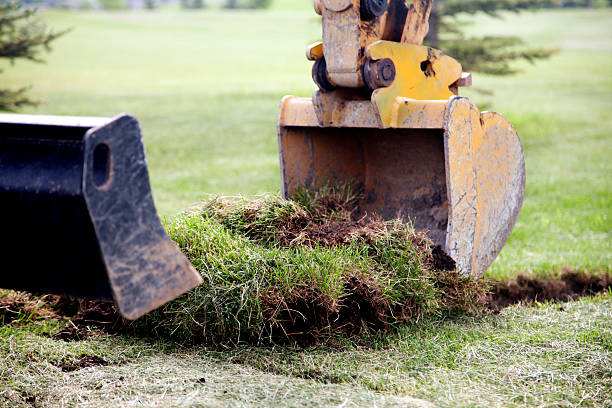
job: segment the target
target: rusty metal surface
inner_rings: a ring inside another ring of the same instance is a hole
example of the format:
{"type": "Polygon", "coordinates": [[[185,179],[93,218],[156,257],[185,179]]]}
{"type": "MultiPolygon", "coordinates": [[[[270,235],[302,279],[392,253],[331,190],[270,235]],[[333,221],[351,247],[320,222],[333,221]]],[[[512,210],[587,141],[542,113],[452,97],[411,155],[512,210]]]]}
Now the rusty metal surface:
{"type": "Polygon", "coordinates": [[[472,274],[476,276],[482,276],[498,255],[507,241],[516,223],[522,207],[524,198],[526,177],[524,153],[517,133],[511,124],[500,114],[493,112],[483,112],[479,121],[477,115],[477,110],[472,104],[472,114],[477,117],[471,121],[478,126],[482,122],[482,140],[474,139],[474,166],[476,173],[476,183],[478,195],[477,228],[475,238],[475,249],[472,274]]]}
{"type": "Polygon", "coordinates": [[[145,158],[138,123],[134,118],[124,115],[112,120],[97,121],[39,117],[34,120],[25,116],[22,124],[18,115],[10,118],[0,114],[0,200],[6,219],[2,233],[11,239],[0,248],[3,265],[0,287],[114,300],[125,317],[132,320],[199,284],[202,279],[166,234],[157,216],[151,195],[145,158]]]}
{"type": "Polygon", "coordinates": [[[502,116],[497,113],[486,112],[481,114],[476,107],[465,98],[455,97],[450,101],[447,113],[445,132],[445,147],[448,190],[450,209],[446,248],[447,253],[456,261],[458,268],[466,274],[481,277],[499,254],[506,242],[518,218],[523,203],[525,187],[525,169],[524,156],[518,135],[509,122],[502,116]]]}
{"type": "Polygon", "coordinates": [[[360,73],[360,62],[362,58],[360,48],[360,19],[359,0],[323,0],[322,19],[322,25],[323,49],[326,60],[329,78],[334,86],[357,87],[364,85],[360,73]],[[345,46],[339,47],[337,46],[344,41],[345,46]]]}
{"type": "Polygon", "coordinates": [[[345,127],[379,127],[379,121],[371,103],[367,100],[361,99],[347,99],[345,90],[340,89],[332,92],[322,92],[318,90],[313,94],[312,104],[319,122],[322,126],[345,127]]]}
{"type": "Polygon", "coordinates": [[[369,89],[374,90],[384,87],[388,87],[394,82],[396,74],[395,66],[392,60],[388,58],[383,58],[375,61],[367,60],[363,67],[363,77],[366,84],[369,89]]]}
{"type": "MultiPolygon", "coordinates": [[[[370,101],[364,99],[358,100],[347,100],[343,95],[344,90],[340,89],[332,92],[325,92],[315,91],[312,98],[306,98],[291,96],[286,96],[281,103],[279,126],[314,126],[364,128],[384,128],[380,121],[373,105],[370,101]]],[[[398,98],[396,100],[395,115],[392,119],[391,127],[395,128],[416,129],[444,129],[444,115],[448,101],[421,101],[408,98],[398,98]]]]}
{"type": "Polygon", "coordinates": [[[472,156],[472,128],[470,104],[469,99],[458,97],[451,99],[446,113],[444,139],[446,163],[446,178],[449,201],[449,220],[446,238],[445,252],[455,260],[458,269],[467,274],[472,274],[472,259],[474,251],[474,241],[476,228],[477,206],[477,196],[475,180],[475,171],[472,156]]]}
{"type": "Polygon", "coordinates": [[[444,116],[448,106],[448,102],[443,100],[437,101],[425,101],[408,98],[396,97],[391,122],[391,127],[402,128],[444,129],[444,116]]]}
{"type": "Polygon", "coordinates": [[[402,0],[324,0],[315,2],[315,11],[322,15],[323,37],[321,54],[314,43],[307,51],[308,59],[315,59],[325,55],[329,81],[336,87],[359,88],[367,84],[362,75],[362,68],[369,60],[364,51],[376,41],[385,40],[408,44],[421,45],[428,30],[428,20],[433,0],[414,0],[408,5],[402,0]]]}
{"type": "MultiPolygon", "coordinates": [[[[401,42],[409,44],[418,45],[422,44],[429,30],[429,18],[434,0],[412,0],[409,8],[404,26],[401,42]]],[[[399,1],[399,3],[403,3],[403,1],[399,1]]]]}

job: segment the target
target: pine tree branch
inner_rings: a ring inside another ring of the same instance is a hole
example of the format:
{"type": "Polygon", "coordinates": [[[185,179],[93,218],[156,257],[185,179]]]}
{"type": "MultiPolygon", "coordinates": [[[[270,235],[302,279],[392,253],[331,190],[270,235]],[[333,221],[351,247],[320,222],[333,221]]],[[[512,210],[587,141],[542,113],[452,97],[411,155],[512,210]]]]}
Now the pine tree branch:
{"type": "MultiPolygon", "coordinates": [[[[39,55],[44,51],[49,51],[51,42],[71,30],[53,31],[38,17],[36,9],[25,8],[21,0],[9,0],[0,2],[0,58],[8,59],[12,63],[16,59],[20,58],[38,62],[43,62],[39,55]]],[[[38,104],[38,102],[28,98],[26,94],[28,87],[15,90],[7,89],[0,89],[0,110],[13,111],[21,106],[38,104]]]]}
{"type": "Polygon", "coordinates": [[[428,45],[440,49],[457,59],[466,71],[479,72],[494,75],[509,75],[519,71],[511,65],[514,60],[524,60],[534,64],[537,60],[546,59],[559,51],[555,49],[549,49],[528,47],[519,37],[486,36],[482,37],[467,37],[462,31],[460,13],[469,14],[483,13],[496,18],[503,18],[502,11],[520,12],[524,10],[555,6],[559,5],[562,0],[437,0],[430,16],[430,32],[426,39],[428,45]]]}
{"type": "Polygon", "coordinates": [[[32,106],[37,105],[41,102],[30,99],[25,95],[29,88],[22,88],[14,91],[7,89],[0,89],[0,111],[6,111],[13,112],[17,110],[17,108],[24,106],[32,106]]]}
{"type": "Polygon", "coordinates": [[[0,4],[0,58],[7,58],[12,61],[17,58],[23,58],[42,63],[42,59],[38,55],[42,50],[50,51],[50,43],[70,30],[66,30],[58,32],[48,29],[46,25],[36,14],[36,10],[23,9],[20,1],[9,1],[0,4]]]}
{"type": "Polygon", "coordinates": [[[469,37],[458,36],[453,38],[441,40],[441,46],[447,54],[458,58],[465,71],[478,72],[493,75],[507,75],[517,73],[517,69],[512,67],[511,63],[518,60],[523,60],[533,64],[538,60],[546,59],[557,53],[558,49],[535,48],[529,47],[518,37],[501,37],[497,36],[469,37]]]}

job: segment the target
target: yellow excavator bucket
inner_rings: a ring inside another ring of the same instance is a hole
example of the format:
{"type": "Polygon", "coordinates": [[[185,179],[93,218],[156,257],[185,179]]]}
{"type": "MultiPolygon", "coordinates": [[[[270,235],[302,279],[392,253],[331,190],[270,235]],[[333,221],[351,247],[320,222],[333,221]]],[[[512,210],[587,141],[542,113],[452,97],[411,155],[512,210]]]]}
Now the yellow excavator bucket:
{"type": "Polygon", "coordinates": [[[307,56],[314,61],[313,78],[318,87],[312,98],[285,97],[281,103],[278,131],[283,195],[288,198],[299,188],[314,188],[330,181],[353,183],[364,192],[359,208],[362,213],[375,213],[386,219],[400,218],[411,221],[416,229],[425,230],[433,242],[454,260],[459,271],[466,275],[481,277],[503,248],[516,222],[523,203],[525,183],[524,156],[518,135],[510,123],[498,113],[479,111],[469,99],[458,96],[458,87],[471,85],[471,76],[462,72],[461,64],[440,51],[421,45],[427,32],[427,22],[432,4],[431,0],[415,0],[408,6],[404,0],[315,0],[315,10],[323,17],[323,41],[308,47],[307,56]]]}

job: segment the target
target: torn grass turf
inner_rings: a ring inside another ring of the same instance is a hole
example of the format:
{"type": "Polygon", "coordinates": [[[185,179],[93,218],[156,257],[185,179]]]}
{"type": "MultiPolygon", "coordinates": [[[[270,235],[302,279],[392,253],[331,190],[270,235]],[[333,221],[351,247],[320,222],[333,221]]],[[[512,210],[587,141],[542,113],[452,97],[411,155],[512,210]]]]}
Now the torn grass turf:
{"type": "Polygon", "coordinates": [[[133,323],[130,329],[190,343],[201,342],[215,344],[262,344],[289,340],[304,344],[312,344],[334,333],[357,334],[364,330],[383,330],[405,322],[415,322],[426,316],[439,316],[462,313],[476,313],[486,306],[486,283],[459,276],[450,261],[421,233],[417,232],[408,224],[397,221],[385,221],[375,216],[356,217],[357,196],[347,187],[326,189],[316,192],[302,192],[291,201],[273,197],[252,201],[231,201],[216,199],[177,217],[167,225],[168,232],[204,278],[204,284],[133,323]]]}
{"type": "Polygon", "coordinates": [[[385,222],[375,216],[361,217],[355,212],[356,196],[346,188],[301,193],[293,202],[272,197],[254,201],[212,200],[168,223],[168,231],[206,280],[203,285],[133,323],[124,323],[111,303],[47,295],[44,300],[18,293],[10,294],[0,306],[0,319],[7,322],[57,316],[70,317],[70,324],[52,336],[65,341],[82,340],[97,332],[124,332],[173,340],[182,343],[201,343],[213,345],[263,344],[293,341],[308,346],[339,334],[352,335],[368,332],[383,332],[402,323],[500,311],[503,307],[520,302],[568,300],[609,290],[612,284],[612,276],[565,270],[544,279],[520,275],[508,282],[477,281],[461,276],[455,271],[453,262],[421,233],[398,221],[385,222]]]}

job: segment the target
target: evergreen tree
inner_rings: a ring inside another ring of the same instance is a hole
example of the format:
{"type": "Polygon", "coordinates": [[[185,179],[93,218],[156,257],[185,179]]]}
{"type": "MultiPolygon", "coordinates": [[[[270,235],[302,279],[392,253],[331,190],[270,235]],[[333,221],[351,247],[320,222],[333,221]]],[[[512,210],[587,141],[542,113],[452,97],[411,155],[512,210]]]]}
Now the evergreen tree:
{"type": "Polygon", "coordinates": [[[510,64],[516,60],[525,60],[533,63],[537,60],[547,58],[558,51],[554,49],[549,49],[528,47],[519,36],[488,36],[474,37],[465,35],[460,29],[459,14],[464,13],[469,14],[484,13],[497,18],[502,18],[500,12],[505,11],[520,12],[524,10],[561,5],[561,0],[435,0],[430,17],[430,30],[425,42],[434,48],[438,48],[459,61],[462,65],[465,71],[479,72],[495,75],[505,75],[517,72],[510,64]]]}
{"type": "MultiPolygon", "coordinates": [[[[44,50],[50,50],[50,43],[67,31],[55,32],[49,29],[46,25],[37,15],[36,10],[24,8],[21,0],[9,0],[0,2],[0,58],[8,59],[12,64],[16,59],[21,58],[37,62],[43,62],[39,55],[44,50]]],[[[0,89],[0,110],[12,111],[21,106],[32,105],[37,103],[26,96],[27,87],[19,89],[0,89]]]]}

